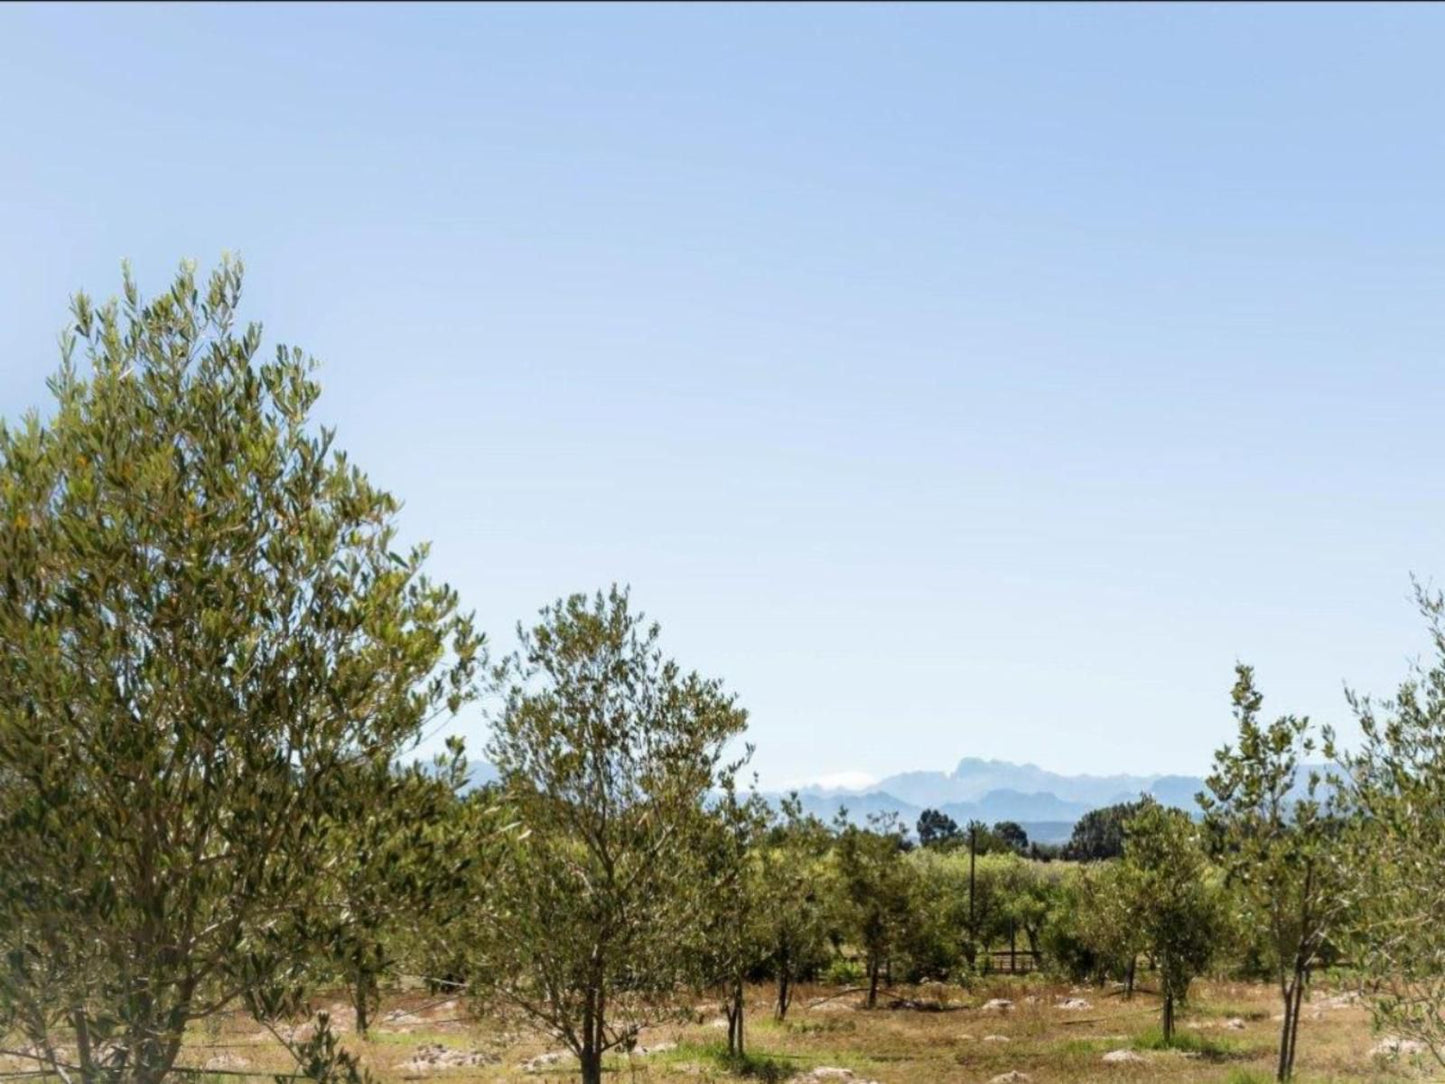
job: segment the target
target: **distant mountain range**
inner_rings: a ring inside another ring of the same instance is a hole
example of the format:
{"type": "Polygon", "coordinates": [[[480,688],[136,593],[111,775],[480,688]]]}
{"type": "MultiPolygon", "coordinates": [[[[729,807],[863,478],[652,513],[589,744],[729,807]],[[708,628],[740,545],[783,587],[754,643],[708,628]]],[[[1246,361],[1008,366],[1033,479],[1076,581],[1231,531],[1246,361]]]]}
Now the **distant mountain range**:
{"type": "Polygon", "coordinates": [[[925,808],[937,808],[961,825],[975,819],[990,824],[1003,820],[1017,821],[1038,842],[1066,842],[1077,820],[1092,809],[1136,799],[1147,793],[1164,804],[1194,810],[1195,796],[1206,787],[1203,777],[1172,775],[1064,775],[1034,765],[964,757],[953,771],[912,771],[890,776],[864,788],[806,786],[797,790],[804,809],[827,821],[844,807],[850,820],[862,823],[870,813],[895,812],[911,827],[925,808]]]}
{"type": "MultiPolygon", "coordinates": [[[[1203,777],[1180,775],[1065,775],[1033,765],[966,757],[951,771],[912,771],[893,775],[866,786],[836,787],[813,785],[796,788],[804,810],[830,823],[841,808],[846,809],[849,820],[862,825],[871,813],[896,812],[911,830],[925,808],[936,808],[962,826],[972,819],[991,824],[1005,820],[1018,822],[1035,842],[1058,843],[1067,841],[1077,820],[1092,809],[1135,800],[1146,793],[1166,805],[1197,812],[1196,795],[1207,788],[1203,777]]],[[[494,768],[484,762],[472,762],[472,785],[479,785],[495,778],[494,768]]],[[[767,797],[776,801],[782,793],[769,793],[767,797]]]]}

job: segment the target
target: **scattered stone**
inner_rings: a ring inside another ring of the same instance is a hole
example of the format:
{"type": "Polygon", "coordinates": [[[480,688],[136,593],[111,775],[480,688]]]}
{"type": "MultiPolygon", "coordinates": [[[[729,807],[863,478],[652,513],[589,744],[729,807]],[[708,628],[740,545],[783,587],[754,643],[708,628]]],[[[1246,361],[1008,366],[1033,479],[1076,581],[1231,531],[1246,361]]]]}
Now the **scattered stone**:
{"type": "Polygon", "coordinates": [[[826,1013],[831,1012],[855,1012],[858,1006],[840,999],[820,998],[809,1003],[807,1007],[809,1011],[826,1013]]]}
{"type": "Polygon", "coordinates": [[[729,1023],[727,1019],[723,1017],[718,1017],[708,1022],[707,1027],[722,1030],[729,1028],[729,1023]]]}
{"type": "Polygon", "coordinates": [[[942,1012],[949,1011],[952,1007],[946,998],[895,998],[890,1000],[887,1007],[891,1010],[909,1010],[923,1012],[942,1012]]]}
{"type": "Polygon", "coordinates": [[[1029,1075],[1017,1070],[1014,1070],[992,1077],[988,1084],[1028,1084],[1032,1079],[1029,1075]]]}
{"type": "Polygon", "coordinates": [[[1371,1056],[1392,1058],[1423,1053],[1428,1049],[1425,1043],[1416,1040],[1404,1039],[1397,1037],[1385,1037],[1370,1050],[1371,1056]]]}
{"type": "Polygon", "coordinates": [[[1362,998],[1359,992],[1351,990],[1343,992],[1337,995],[1323,999],[1317,1003],[1319,1008],[1327,1010],[1338,1010],[1350,1008],[1356,1006],[1362,998]]]}
{"type": "Polygon", "coordinates": [[[842,1081],[851,1084],[878,1084],[877,1081],[866,1080],[859,1077],[851,1070],[845,1068],[822,1066],[813,1069],[809,1072],[793,1078],[796,1082],[819,1082],[825,1082],[842,1081]]]}
{"type": "Polygon", "coordinates": [[[1111,1064],[1144,1063],[1147,1059],[1134,1051],[1126,1049],[1121,1049],[1106,1053],[1102,1057],[1103,1062],[1111,1064]]]}
{"type": "Polygon", "coordinates": [[[1058,1008],[1065,1011],[1086,1011],[1093,1008],[1092,1004],[1083,998],[1071,997],[1060,1000],[1058,1008]]]}
{"type": "Polygon", "coordinates": [[[495,1064],[501,1059],[495,1053],[481,1050],[465,1051],[447,1047],[441,1044],[421,1044],[411,1057],[397,1066],[404,1072],[414,1073],[478,1067],[495,1064]]]}
{"type": "Polygon", "coordinates": [[[388,1025],[414,1027],[425,1023],[422,1017],[410,1012],[399,1009],[395,1009],[386,1013],[382,1018],[382,1022],[388,1025]]]}
{"type": "Polygon", "coordinates": [[[522,1063],[520,1067],[524,1072],[533,1073],[538,1073],[554,1068],[563,1063],[574,1059],[570,1051],[556,1051],[540,1054],[522,1063]]]}
{"type": "Polygon", "coordinates": [[[996,1034],[984,1036],[982,1040],[983,1042],[1006,1043],[1012,1042],[1008,1036],[998,1035],[996,1034]]]}
{"type": "Polygon", "coordinates": [[[985,1011],[998,1011],[1002,1012],[1010,1010],[1015,1006],[1012,1000],[1000,998],[993,998],[980,1007],[985,1011]]]}
{"type": "Polygon", "coordinates": [[[1232,1030],[1244,1030],[1247,1026],[1246,1022],[1240,1017],[1231,1018],[1224,1022],[1223,1027],[1232,1030]]]}
{"type": "Polygon", "coordinates": [[[633,1056],[646,1056],[676,1049],[678,1044],[673,1041],[661,1041],[649,1046],[645,1046],[640,1044],[634,1047],[630,1052],[633,1056]]]}

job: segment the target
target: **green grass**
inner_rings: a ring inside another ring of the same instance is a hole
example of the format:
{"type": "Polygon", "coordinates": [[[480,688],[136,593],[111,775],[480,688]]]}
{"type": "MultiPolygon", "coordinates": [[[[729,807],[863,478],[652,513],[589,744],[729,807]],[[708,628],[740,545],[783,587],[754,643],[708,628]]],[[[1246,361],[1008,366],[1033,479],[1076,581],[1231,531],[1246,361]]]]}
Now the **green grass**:
{"type": "Polygon", "coordinates": [[[1154,1027],[1135,1038],[1133,1045],[1136,1050],[1164,1051],[1169,1050],[1197,1055],[1208,1060],[1218,1061],[1241,1056],[1242,1052],[1238,1045],[1222,1039],[1206,1036],[1194,1031],[1176,1030],[1172,1038],[1166,1041],[1160,1028],[1154,1027]]]}
{"type": "Polygon", "coordinates": [[[740,1055],[729,1054],[725,1043],[715,1043],[703,1048],[704,1055],[720,1069],[739,1077],[761,1081],[765,1084],[777,1084],[790,1078],[798,1071],[798,1065],[791,1059],[776,1057],[765,1053],[751,1052],[740,1055]]]}
{"type": "Polygon", "coordinates": [[[1084,1056],[1102,1053],[1113,1048],[1119,1044],[1108,1040],[1089,1038],[1074,1038],[1065,1040],[1057,1044],[1054,1048],[1059,1054],[1067,1056],[1084,1056]]]}
{"type": "Polygon", "coordinates": [[[765,1084],[777,1084],[790,1078],[803,1068],[795,1058],[752,1051],[741,1056],[730,1055],[723,1041],[703,1044],[682,1043],[676,1048],[659,1055],[660,1061],[677,1066],[687,1062],[706,1062],[726,1073],[745,1079],[761,1081],[765,1084]]]}
{"type": "Polygon", "coordinates": [[[836,1017],[831,1017],[821,1020],[785,1021],[781,1026],[787,1033],[797,1035],[813,1035],[857,1032],[857,1024],[854,1020],[836,1017]]]}

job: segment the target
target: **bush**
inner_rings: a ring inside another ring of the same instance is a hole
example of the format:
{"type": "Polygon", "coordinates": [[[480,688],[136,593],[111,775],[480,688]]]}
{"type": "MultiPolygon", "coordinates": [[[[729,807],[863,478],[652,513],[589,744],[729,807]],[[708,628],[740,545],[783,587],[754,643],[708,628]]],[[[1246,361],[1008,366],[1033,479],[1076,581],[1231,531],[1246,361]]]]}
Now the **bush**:
{"type": "Polygon", "coordinates": [[[823,974],[823,979],[827,984],[847,986],[861,983],[865,976],[864,968],[857,961],[839,956],[834,959],[823,974]]]}

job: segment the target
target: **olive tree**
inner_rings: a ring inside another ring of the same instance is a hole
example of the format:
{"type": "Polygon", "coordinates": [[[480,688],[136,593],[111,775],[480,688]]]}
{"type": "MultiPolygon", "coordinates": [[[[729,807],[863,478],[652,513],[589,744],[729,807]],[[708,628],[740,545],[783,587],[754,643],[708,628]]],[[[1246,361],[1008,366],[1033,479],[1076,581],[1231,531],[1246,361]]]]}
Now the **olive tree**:
{"type": "Polygon", "coordinates": [[[767,804],[755,793],[740,798],[733,779],[724,779],[721,797],[714,803],[704,845],[705,918],[699,933],[697,955],[704,982],[721,988],[724,1014],[728,1024],[728,1055],[740,1058],[745,1054],[744,1003],[747,976],[768,961],[772,947],[764,911],[763,872],[759,846],[768,821],[767,804]]]}
{"type": "Polygon", "coordinates": [[[1122,861],[1115,859],[1077,866],[1063,879],[1049,909],[1040,940],[1052,964],[1076,980],[1091,979],[1101,984],[1111,977],[1124,981],[1126,999],[1133,996],[1136,956],[1146,948],[1145,931],[1137,918],[1132,879],[1122,861]]]}
{"type": "Polygon", "coordinates": [[[1252,927],[1267,932],[1265,948],[1284,1004],[1277,1064],[1277,1079],[1284,1082],[1293,1073],[1301,1004],[1330,933],[1350,910],[1350,893],[1339,862],[1340,821],[1322,800],[1320,772],[1302,766],[1316,749],[1308,718],[1287,715],[1267,724],[1259,719],[1263,698],[1255,685],[1252,667],[1239,664],[1232,696],[1238,728],[1237,745],[1218,750],[1208,784],[1210,793],[1199,795],[1209,825],[1215,830],[1220,858],[1252,927]]]}
{"type": "Polygon", "coordinates": [[[225,262],[203,283],[185,266],[165,294],[145,302],[127,271],[123,299],[98,306],[77,295],[49,410],[0,427],[0,862],[0,1026],[21,1031],[57,1077],[157,1082],[171,1071],[188,1024],[242,998],[256,1010],[281,1004],[273,984],[294,975],[303,949],[282,934],[313,901],[332,842],[326,824],[342,799],[351,766],[389,763],[437,714],[456,710],[469,693],[481,645],[453,592],[424,576],[425,547],[396,552],[398,500],[370,483],[310,420],[319,392],[309,357],[284,347],[260,362],[261,327],[236,324],[243,275],[239,263],[225,262]]]}
{"type": "Polygon", "coordinates": [[[1173,1038],[1176,1005],[1185,1000],[1192,980],[1205,970],[1214,954],[1223,922],[1222,904],[1201,844],[1199,829],[1184,812],[1149,803],[1128,821],[1124,856],[1120,869],[1122,894],[1129,904],[1129,913],[1143,948],[1157,964],[1162,997],[1161,1028],[1166,1042],[1173,1038]]]}
{"type": "Polygon", "coordinates": [[[683,671],[660,653],[658,628],[631,609],[627,592],[615,588],[592,598],[577,594],[545,608],[534,628],[518,631],[522,647],[501,667],[504,701],[486,752],[500,775],[499,796],[518,823],[496,882],[486,970],[493,992],[564,1043],[579,1058],[584,1084],[598,1084],[605,1051],[632,1042],[640,1026],[668,1010],[669,996],[694,970],[687,953],[708,913],[702,865],[708,824],[707,797],[737,766],[723,762],[725,746],[744,731],[747,717],[719,682],[683,671]]]}
{"type": "Polygon", "coordinates": [[[1377,1022],[1399,1036],[1423,1043],[1437,1061],[1445,1066],[1445,895],[1439,887],[1445,882],[1445,684],[1445,599],[1417,586],[1417,599],[1429,626],[1434,658],[1417,666],[1391,699],[1379,703],[1365,696],[1350,696],[1363,736],[1357,752],[1340,757],[1348,772],[1348,795],[1358,815],[1350,834],[1350,866],[1357,890],[1352,916],[1352,958],[1367,977],[1377,1022]]]}
{"type": "Polygon", "coordinates": [[[868,982],[867,1008],[875,1008],[880,980],[893,955],[899,950],[908,927],[912,888],[912,869],[905,861],[905,832],[895,815],[870,815],[867,829],[848,822],[842,810],[837,819],[837,837],[834,854],[848,931],[863,951],[868,982]]]}
{"type": "Polygon", "coordinates": [[[770,962],[776,979],[775,1018],[781,1021],[787,1017],[796,983],[822,966],[828,954],[829,871],[825,863],[831,840],[826,826],[814,816],[804,814],[796,793],[782,799],[776,819],[759,850],[762,914],[770,945],[770,962]]]}

